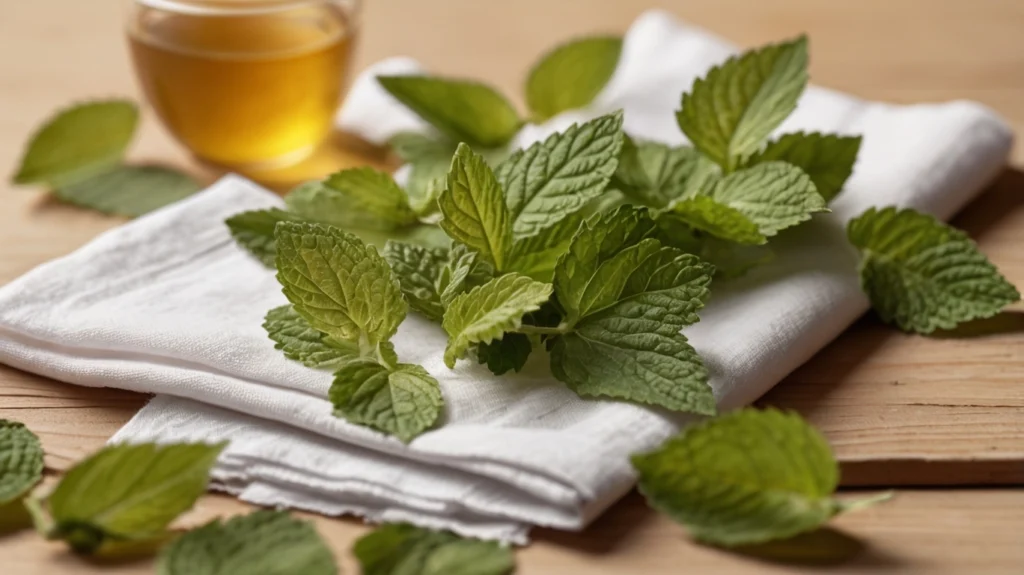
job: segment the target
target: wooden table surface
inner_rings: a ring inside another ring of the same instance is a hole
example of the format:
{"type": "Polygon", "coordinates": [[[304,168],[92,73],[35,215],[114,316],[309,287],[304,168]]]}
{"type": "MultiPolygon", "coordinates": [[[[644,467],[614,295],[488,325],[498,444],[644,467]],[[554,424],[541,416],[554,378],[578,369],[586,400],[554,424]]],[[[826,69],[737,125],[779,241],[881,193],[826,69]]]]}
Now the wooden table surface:
{"type": "MultiPolygon", "coordinates": [[[[832,547],[857,544],[864,549],[832,572],[941,573],[1024,573],[1024,489],[1024,420],[1024,306],[995,319],[970,325],[954,337],[921,338],[899,334],[867,316],[777,387],[763,401],[799,410],[828,435],[842,464],[845,485],[904,485],[891,503],[835,520],[832,530],[817,535],[832,547]]],[[[486,78],[519,101],[520,82],[531,61],[547,47],[573,34],[622,31],[644,8],[660,6],[743,45],[755,45],[807,31],[811,39],[811,81],[866,97],[901,102],[972,98],[999,110],[1019,135],[1024,127],[1024,3],[1017,0],[890,0],[850,2],[791,0],[642,1],[638,0],[525,0],[502,4],[469,0],[366,0],[357,69],[387,55],[412,54],[436,72],[486,78]]],[[[5,3],[0,26],[0,165],[12,172],[24,142],[40,119],[76,98],[137,94],[126,58],[119,0],[37,0],[5,3]]],[[[521,573],[767,573],[820,572],[820,567],[784,565],[694,545],[677,526],[647,509],[633,493],[579,535],[540,530],[533,545],[517,553],[521,573]]],[[[49,470],[57,472],[98,447],[144,403],[144,396],[116,390],[78,388],[0,366],[0,417],[23,421],[43,438],[49,470]]],[[[6,208],[0,211],[0,285],[53,257],[67,253],[121,221],[56,204],[40,192],[1,185],[6,208]]],[[[1024,286],[1024,173],[1012,166],[956,220],[1017,286],[1024,286]]],[[[148,560],[115,565],[89,564],[27,531],[0,537],[0,562],[3,573],[152,572],[148,560]]],[[[176,164],[210,180],[218,174],[191,161],[149,114],[131,155],[176,164]]],[[[353,519],[314,519],[348,573],[357,572],[347,549],[366,529],[353,519]]],[[[210,494],[186,520],[194,522],[247,509],[246,504],[210,494]]],[[[1010,163],[1024,167],[1024,150],[1018,145],[1010,163]]]]}

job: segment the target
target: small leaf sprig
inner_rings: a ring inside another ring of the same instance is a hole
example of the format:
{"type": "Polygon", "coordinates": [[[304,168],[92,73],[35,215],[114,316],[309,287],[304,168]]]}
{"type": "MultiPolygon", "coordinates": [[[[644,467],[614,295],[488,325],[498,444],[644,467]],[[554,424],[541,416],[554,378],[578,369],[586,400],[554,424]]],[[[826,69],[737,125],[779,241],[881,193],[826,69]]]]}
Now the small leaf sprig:
{"type": "MultiPolygon", "coordinates": [[[[620,112],[571,127],[508,157],[496,170],[466,143],[458,146],[437,203],[441,216],[439,227],[452,241],[448,250],[389,240],[381,256],[354,235],[329,225],[282,221],[275,224],[273,247],[280,281],[293,307],[271,310],[264,325],[277,345],[293,360],[336,371],[330,396],[338,416],[408,440],[429,428],[440,417],[441,399],[438,383],[419,367],[398,364],[388,342],[409,307],[440,323],[450,338],[444,356],[449,368],[471,353],[497,373],[521,369],[533,349],[542,345],[550,348],[552,374],[583,396],[612,397],[703,414],[714,414],[714,401],[701,360],[679,330],[697,321],[697,314],[707,297],[713,269],[697,257],[662,242],[660,230],[646,207],[624,206],[586,218],[584,211],[603,193],[616,169],[623,139],[620,112]],[[387,327],[380,333],[366,331],[373,322],[387,327]]],[[[319,222],[331,217],[331,208],[317,211],[319,222]]],[[[391,211],[402,202],[389,202],[391,211]]]]}
{"type": "Polygon", "coordinates": [[[60,111],[42,125],[32,137],[11,182],[22,185],[46,185],[52,188],[55,197],[62,201],[104,213],[133,217],[144,214],[193,194],[200,189],[200,185],[188,175],[167,167],[151,165],[125,165],[123,158],[137,128],[139,114],[137,106],[129,100],[112,99],[81,103],[60,111]]]}
{"type": "MultiPolygon", "coordinates": [[[[328,393],[337,414],[354,423],[369,426],[408,441],[434,424],[439,418],[443,403],[438,382],[420,366],[400,363],[390,340],[407,314],[408,307],[392,269],[374,247],[366,245],[354,235],[329,225],[282,221],[275,227],[276,257],[278,278],[293,310],[278,308],[269,313],[267,323],[285,320],[287,325],[306,333],[311,329],[322,333],[320,344],[334,354],[335,379],[328,393]]],[[[295,352],[304,358],[311,348],[295,352]]],[[[288,343],[278,343],[287,350],[288,343]]]]}
{"type": "Polygon", "coordinates": [[[658,209],[658,221],[676,246],[700,255],[715,264],[721,277],[735,277],[772,258],[768,240],[780,232],[810,219],[814,213],[828,212],[827,203],[836,196],[851,173],[861,141],[861,137],[801,132],[784,135],[772,141],[766,140],[793,110],[807,83],[807,40],[803,37],[747,52],[711,69],[684,94],[675,119],[692,146],[669,146],[655,142],[628,142],[613,184],[624,200],[658,209]]]}

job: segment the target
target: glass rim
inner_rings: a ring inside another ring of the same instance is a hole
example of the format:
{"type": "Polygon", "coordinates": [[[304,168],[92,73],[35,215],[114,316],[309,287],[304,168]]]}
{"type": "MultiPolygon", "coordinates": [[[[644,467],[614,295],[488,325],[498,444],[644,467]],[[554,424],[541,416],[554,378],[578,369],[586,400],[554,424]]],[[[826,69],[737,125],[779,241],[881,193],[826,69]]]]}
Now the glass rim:
{"type": "Polygon", "coordinates": [[[235,3],[223,1],[219,2],[207,0],[133,0],[135,4],[143,7],[182,14],[202,16],[250,15],[267,14],[326,4],[335,4],[346,8],[351,12],[358,10],[359,0],[242,0],[235,3]]]}

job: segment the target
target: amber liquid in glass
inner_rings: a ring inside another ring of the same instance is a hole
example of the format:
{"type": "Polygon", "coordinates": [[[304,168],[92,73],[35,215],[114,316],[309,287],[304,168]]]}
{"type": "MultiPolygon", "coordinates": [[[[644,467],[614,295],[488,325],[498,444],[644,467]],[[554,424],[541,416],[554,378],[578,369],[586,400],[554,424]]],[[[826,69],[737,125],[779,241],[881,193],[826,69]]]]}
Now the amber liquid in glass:
{"type": "Polygon", "coordinates": [[[354,38],[342,10],[326,4],[313,8],[303,8],[283,13],[232,15],[181,14],[153,11],[141,14],[128,30],[136,72],[148,99],[170,131],[196,155],[210,161],[231,166],[256,166],[297,161],[314,149],[329,133],[342,93],[354,38]]]}

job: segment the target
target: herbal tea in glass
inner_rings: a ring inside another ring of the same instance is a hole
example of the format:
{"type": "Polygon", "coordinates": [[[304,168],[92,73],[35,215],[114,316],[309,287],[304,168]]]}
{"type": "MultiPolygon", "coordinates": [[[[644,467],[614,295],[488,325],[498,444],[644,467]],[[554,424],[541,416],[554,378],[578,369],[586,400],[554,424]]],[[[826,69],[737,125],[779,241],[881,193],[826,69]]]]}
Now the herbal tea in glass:
{"type": "Polygon", "coordinates": [[[240,168],[292,163],[303,158],[328,135],[345,83],[355,35],[357,3],[353,1],[247,0],[134,0],[127,30],[136,72],[148,100],[171,132],[198,157],[217,163],[240,168]]]}

